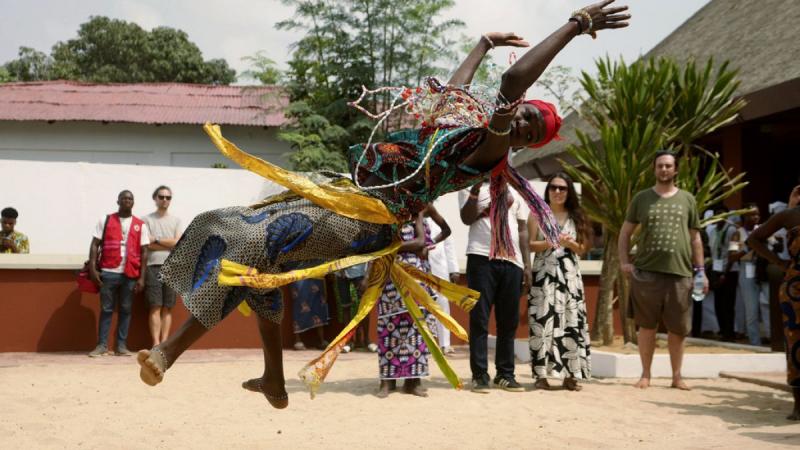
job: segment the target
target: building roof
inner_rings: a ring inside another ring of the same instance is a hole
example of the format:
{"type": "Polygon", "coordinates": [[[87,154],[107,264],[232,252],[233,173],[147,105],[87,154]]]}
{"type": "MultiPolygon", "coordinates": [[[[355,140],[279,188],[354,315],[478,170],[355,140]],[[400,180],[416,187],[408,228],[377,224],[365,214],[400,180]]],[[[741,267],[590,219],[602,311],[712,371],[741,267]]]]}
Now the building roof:
{"type": "MultiPolygon", "coordinates": [[[[791,80],[800,78],[800,47],[797,43],[796,24],[800,23],[800,10],[796,0],[762,0],[757,2],[747,1],[712,0],[646,54],[644,58],[664,56],[672,58],[680,63],[692,58],[703,64],[711,56],[718,65],[726,60],[730,62],[730,68],[738,70],[739,87],[736,94],[742,96],[791,80]]],[[[577,114],[573,113],[565,118],[560,134],[564,139],[553,143],[536,152],[520,152],[514,160],[515,167],[525,164],[532,160],[554,156],[565,152],[569,145],[578,142],[574,130],[579,129],[592,135],[595,131],[577,114]]]]}
{"type": "Polygon", "coordinates": [[[223,125],[268,126],[280,126],[286,122],[283,111],[288,102],[288,95],[278,86],[224,86],[172,83],[94,84],[66,81],[48,81],[44,82],[10,83],[0,84],[0,121],[89,121],[157,124],[200,124],[211,122],[223,125]]]}

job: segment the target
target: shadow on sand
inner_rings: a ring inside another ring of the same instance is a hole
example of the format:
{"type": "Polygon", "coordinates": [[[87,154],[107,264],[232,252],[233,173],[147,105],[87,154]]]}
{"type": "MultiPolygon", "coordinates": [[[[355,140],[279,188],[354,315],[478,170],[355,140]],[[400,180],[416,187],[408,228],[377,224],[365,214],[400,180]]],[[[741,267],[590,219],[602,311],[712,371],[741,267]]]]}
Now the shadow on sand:
{"type": "MultiPolygon", "coordinates": [[[[705,404],[684,404],[676,402],[669,402],[647,401],[658,406],[681,410],[681,414],[692,416],[713,416],[718,417],[730,425],[729,429],[753,428],[763,426],[771,426],[778,427],[796,425],[797,422],[786,420],[786,416],[790,413],[793,405],[790,395],[780,391],[760,391],[750,390],[745,386],[738,388],[730,388],[702,385],[693,385],[692,389],[703,393],[710,401],[705,404]],[[752,405],[757,404],[768,405],[758,409],[752,405]]],[[[797,432],[785,435],[779,434],[752,432],[748,432],[740,434],[759,440],[772,443],[799,444],[797,432]],[[793,436],[794,442],[786,440],[785,436],[793,436]]]]}

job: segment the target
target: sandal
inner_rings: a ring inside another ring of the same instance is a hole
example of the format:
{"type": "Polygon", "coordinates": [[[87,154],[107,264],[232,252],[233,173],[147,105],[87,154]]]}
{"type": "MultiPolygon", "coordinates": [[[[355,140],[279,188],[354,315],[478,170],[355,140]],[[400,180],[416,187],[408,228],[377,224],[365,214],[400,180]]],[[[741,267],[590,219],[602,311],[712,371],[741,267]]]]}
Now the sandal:
{"type": "Polygon", "coordinates": [[[288,393],[277,395],[272,395],[267,393],[263,390],[262,379],[260,378],[255,378],[253,379],[247,380],[242,383],[242,387],[247,390],[263,394],[272,407],[278,409],[285,409],[288,405],[288,393]]]}

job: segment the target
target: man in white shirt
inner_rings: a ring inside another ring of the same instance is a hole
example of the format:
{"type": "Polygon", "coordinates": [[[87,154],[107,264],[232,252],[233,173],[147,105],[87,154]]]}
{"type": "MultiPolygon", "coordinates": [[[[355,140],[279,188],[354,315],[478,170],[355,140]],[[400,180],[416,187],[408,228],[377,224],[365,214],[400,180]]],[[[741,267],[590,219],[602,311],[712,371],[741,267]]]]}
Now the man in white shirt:
{"type": "Polygon", "coordinates": [[[494,304],[497,331],[495,364],[497,373],[493,383],[495,387],[514,392],[521,392],[525,389],[514,378],[514,339],[519,320],[519,302],[522,291],[530,286],[530,256],[527,223],[529,211],[517,194],[510,191],[507,193],[509,204],[508,220],[514,252],[513,260],[489,259],[492,232],[501,232],[492,229],[489,217],[490,199],[489,184],[480,182],[468,190],[459,191],[460,214],[463,223],[470,226],[467,250],[467,281],[470,288],[480,292],[480,298],[470,313],[470,362],[474,392],[489,393],[488,354],[488,325],[491,309],[494,304]]]}
{"type": "Polygon", "coordinates": [[[146,294],[149,305],[149,329],[154,348],[168,337],[171,325],[171,311],[176,301],[176,293],[170,288],[161,282],[158,277],[161,267],[180,238],[181,222],[178,217],[168,213],[168,209],[171,204],[172,192],[170,188],[162,185],[155,190],[152,196],[157,209],[153,212],[144,217],[150,236],[148,251],[146,275],[146,294]]]}
{"type": "MultiPolygon", "coordinates": [[[[452,235],[428,250],[428,259],[431,269],[431,273],[437,277],[457,283],[459,275],[459,269],[454,249],[452,235]]],[[[437,320],[438,339],[440,346],[445,353],[454,353],[450,339],[450,331],[437,320]]],[[[426,225],[429,227],[431,236],[436,236],[441,232],[441,228],[429,216],[426,220],[426,225]]],[[[435,298],[440,307],[449,315],[450,309],[448,300],[444,295],[439,295],[435,298]]]]}
{"type": "Polygon", "coordinates": [[[119,207],[117,212],[101,218],[96,225],[90,249],[89,268],[90,278],[99,286],[101,305],[97,346],[88,356],[97,357],[106,354],[108,350],[107,340],[115,304],[119,303],[118,323],[116,340],[117,348],[115,354],[119,356],[131,356],[126,344],[132,306],[133,294],[143,291],[145,280],[145,272],[142,268],[142,264],[147,258],[147,247],[149,240],[148,228],[141,219],[132,215],[134,200],[132,192],[125,190],[119,193],[117,203],[119,207]]]}

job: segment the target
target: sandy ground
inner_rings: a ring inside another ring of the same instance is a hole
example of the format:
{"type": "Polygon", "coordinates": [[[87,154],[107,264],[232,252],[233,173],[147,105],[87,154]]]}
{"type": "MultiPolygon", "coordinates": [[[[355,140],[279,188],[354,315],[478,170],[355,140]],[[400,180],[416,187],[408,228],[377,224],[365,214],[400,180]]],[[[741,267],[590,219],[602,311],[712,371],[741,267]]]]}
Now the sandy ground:
{"type": "MultiPolygon", "coordinates": [[[[529,391],[515,394],[497,390],[485,395],[451,389],[435,367],[432,378],[425,382],[431,396],[422,399],[395,392],[386,399],[374,398],[377,367],[376,355],[358,352],[342,355],[316,399],[312,401],[294,374],[317,353],[311,351],[285,352],[290,407],[282,412],[270,408],[263,397],[240,388],[240,380],[260,374],[262,367],[260,352],[252,350],[190,351],[168,372],[164,383],[152,389],[140,382],[134,358],[108,356],[93,360],[83,355],[12,353],[0,354],[0,447],[5,448],[410,448],[613,448],[756,448],[800,446],[800,425],[784,419],[790,408],[790,394],[729,379],[690,379],[691,393],[667,388],[669,379],[654,380],[655,386],[643,392],[630,387],[631,380],[607,379],[588,382],[582,392],[532,391],[529,366],[517,365],[517,377],[529,391]]],[[[464,348],[451,361],[461,377],[469,377],[469,364],[464,348]]]]}

